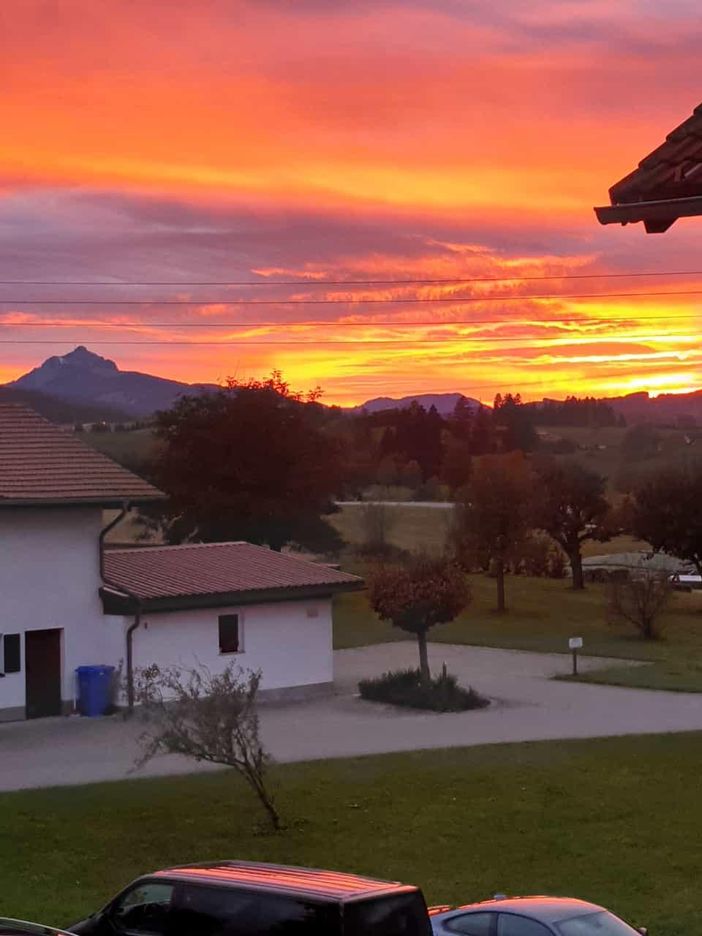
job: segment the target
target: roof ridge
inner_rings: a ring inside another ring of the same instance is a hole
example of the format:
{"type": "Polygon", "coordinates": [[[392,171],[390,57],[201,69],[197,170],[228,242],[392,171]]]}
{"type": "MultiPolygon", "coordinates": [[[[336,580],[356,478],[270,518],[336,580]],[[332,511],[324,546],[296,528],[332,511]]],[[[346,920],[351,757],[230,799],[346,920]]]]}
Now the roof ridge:
{"type": "Polygon", "coordinates": [[[157,551],[173,551],[193,549],[242,545],[253,546],[264,549],[269,549],[261,545],[247,542],[239,539],[239,541],[220,541],[209,543],[205,542],[195,543],[167,544],[148,544],[132,547],[109,548],[109,552],[112,554],[120,553],[131,554],[142,551],[156,552],[157,551]]]}

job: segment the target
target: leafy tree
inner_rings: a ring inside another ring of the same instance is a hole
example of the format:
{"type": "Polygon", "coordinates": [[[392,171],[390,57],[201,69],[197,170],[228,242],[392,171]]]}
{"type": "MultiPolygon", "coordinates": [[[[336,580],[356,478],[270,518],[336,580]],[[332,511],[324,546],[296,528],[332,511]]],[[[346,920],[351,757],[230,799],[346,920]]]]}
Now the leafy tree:
{"type": "Polygon", "coordinates": [[[445,443],[443,461],[441,471],[441,478],[453,493],[462,488],[469,481],[471,470],[471,448],[469,438],[461,438],[450,434],[445,443]]]}
{"type": "Polygon", "coordinates": [[[158,754],[178,754],[195,760],[229,767],[241,776],[253,791],[265,811],[274,830],[281,830],[281,819],[267,781],[267,771],[270,761],[260,739],[256,700],[261,677],[259,672],[245,672],[231,666],[218,676],[203,668],[182,671],[174,668],[161,669],[155,665],[135,673],[135,698],[146,727],[139,740],[142,750],[136,765],[142,766],[158,754]]]}
{"type": "Polygon", "coordinates": [[[624,579],[615,579],[609,584],[607,593],[609,617],[615,623],[623,622],[632,624],[643,639],[650,640],[660,639],[663,631],[660,615],[669,602],[672,592],[671,585],[666,574],[649,570],[638,570],[624,579]]]}
{"type": "Polygon", "coordinates": [[[488,455],[474,460],[473,474],[457,506],[453,534],[454,543],[458,556],[465,561],[466,557],[479,557],[493,568],[497,582],[497,611],[506,611],[505,588],[505,568],[511,557],[516,556],[529,528],[529,505],[532,492],[531,478],[525,458],[520,451],[506,455],[488,455]]]}
{"type": "Polygon", "coordinates": [[[702,575],[702,470],[698,467],[675,467],[665,469],[650,475],[635,489],[630,507],[631,513],[630,524],[632,533],[652,546],[654,550],[664,552],[695,565],[698,572],[702,575]]]}
{"type": "Polygon", "coordinates": [[[168,542],[244,539],[280,550],[288,541],[315,547],[326,536],[327,546],[340,543],[328,528],[324,536],[319,516],[333,512],[333,497],[339,486],[338,444],[324,432],[323,415],[314,395],[304,398],[292,392],[277,372],[267,381],[230,382],[226,390],[181,398],[171,410],[158,414],[156,432],[161,442],[153,479],[170,497],[163,520],[164,533],[168,542]]]}
{"type": "Polygon", "coordinates": [[[520,394],[508,394],[503,397],[498,393],[494,399],[493,416],[493,422],[495,427],[497,450],[503,452],[509,452],[517,450],[524,452],[530,452],[538,446],[538,436],[532,422],[529,408],[522,403],[520,394]]]}
{"type": "Polygon", "coordinates": [[[561,547],[569,558],[572,574],[572,588],[579,590],[584,588],[581,545],[588,540],[607,541],[613,536],[609,504],[605,496],[605,478],[575,463],[559,463],[551,462],[541,467],[537,472],[537,490],[535,495],[533,521],[535,527],[544,531],[561,547]]]}
{"type": "Polygon", "coordinates": [[[434,625],[451,622],[470,602],[470,590],[464,573],[458,566],[442,558],[435,558],[422,554],[411,558],[406,565],[384,565],[373,570],[368,578],[370,605],[380,618],[416,636],[418,644],[421,681],[427,684],[431,678],[428,659],[427,642],[428,632],[434,625]]]}

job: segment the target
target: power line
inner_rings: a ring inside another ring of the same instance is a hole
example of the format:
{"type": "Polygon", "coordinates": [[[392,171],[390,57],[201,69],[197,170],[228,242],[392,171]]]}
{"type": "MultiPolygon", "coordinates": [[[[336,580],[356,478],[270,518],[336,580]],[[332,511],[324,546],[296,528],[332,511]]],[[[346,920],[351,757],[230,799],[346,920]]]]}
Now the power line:
{"type": "MultiPolygon", "coordinates": [[[[144,345],[227,346],[232,345],[238,347],[254,345],[269,346],[301,346],[308,347],[327,346],[358,347],[378,345],[422,346],[428,344],[447,344],[484,342],[493,343],[531,341],[531,345],[519,346],[533,349],[550,347],[543,342],[552,341],[568,341],[569,336],[565,335],[544,337],[539,343],[534,343],[534,336],[474,336],[458,335],[417,339],[389,338],[385,339],[347,340],[326,339],[296,340],[222,339],[218,341],[206,340],[165,339],[119,340],[89,339],[92,345],[144,345]]],[[[593,336],[571,336],[579,344],[597,344],[607,341],[651,341],[662,339],[659,335],[601,335],[593,336]]],[[[26,344],[31,345],[47,345],[84,344],[88,339],[79,337],[65,337],[61,339],[0,339],[2,345],[26,344]]],[[[702,345],[680,349],[669,349],[664,353],[677,354],[688,353],[693,350],[702,350],[702,345]]]]}
{"type": "Polygon", "coordinates": [[[107,280],[84,281],[70,280],[0,280],[0,285],[45,286],[105,286],[112,287],[153,286],[199,286],[268,287],[325,286],[415,285],[433,285],[463,283],[485,283],[546,281],[553,280],[582,280],[606,278],[635,278],[665,276],[685,276],[702,275],[702,270],[682,271],[664,271],[644,271],[609,273],[559,274],[505,277],[479,277],[465,278],[461,277],[426,279],[392,279],[338,280],[306,279],[287,281],[259,280],[255,281],[217,280],[200,280],[196,281],[178,280],[129,281],[107,280]]]}
{"type": "Polygon", "coordinates": [[[40,321],[10,321],[0,319],[0,327],[40,327],[45,328],[82,326],[92,328],[132,328],[137,327],[160,328],[278,328],[285,329],[295,327],[363,327],[367,328],[382,327],[402,329],[420,327],[439,327],[485,325],[522,325],[534,327],[568,325],[590,326],[618,324],[633,324],[644,321],[662,321],[687,320],[697,313],[691,311],[686,313],[665,313],[632,317],[583,318],[533,319],[504,318],[403,321],[378,321],[368,320],[347,322],[340,320],[251,321],[221,322],[203,321],[199,322],[187,321],[153,322],[146,320],[123,322],[106,322],[85,320],[77,321],[52,320],[40,321]]]}
{"type": "Polygon", "coordinates": [[[683,290],[679,291],[627,292],[621,293],[541,294],[509,296],[475,296],[461,297],[455,296],[394,298],[302,299],[261,300],[209,298],[182,300],[169,300],[137,299],[131,300],[91,299],[49,299],[43,300],[29,299],[0,298],[0,305],[27,305],[114,306],[118,305],[163,306],[199,306],[203,305],[248,306],[329,305],[354,305],[399,303],[408,304],[506,302],[530,300],[567,300],[691,296],[702,296],[702,290],[683,290]]]}

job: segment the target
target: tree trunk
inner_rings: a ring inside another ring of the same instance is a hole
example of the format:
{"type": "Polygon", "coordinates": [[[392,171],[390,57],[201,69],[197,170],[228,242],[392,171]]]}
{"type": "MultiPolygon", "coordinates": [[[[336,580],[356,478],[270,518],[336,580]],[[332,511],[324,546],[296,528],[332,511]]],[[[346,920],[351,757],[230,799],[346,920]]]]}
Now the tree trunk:
{"type": "Polygon", "coordinates": [[[582,555],[579,547],[576,549],[572,550],[569,556],[571,564],[572,576],[572,588],[575,590],[582,590],[585,588],[584,581],[582,559],[582,555]]]}
{"type": "Polygon", "coordinates": [[[276,806],[274,798],[269,792],[263,775],[261,771],[249,765],[246,769],[240,771],[244,776],[257,796],[269,819],[272,827],[275,832],[282,831],[283,827],[280,815],[276,806]]]}
{"type": "Polygon", "coordinates": [[[419,657],[420,681],[427,684],[431,678],[428,655],[426,631],[420,631],[416,633],[419,651],[419,657]]]}
{"type": "Polygon", "coordinates": [[[497,603],[497,611],[503,614],[506,610],[505,587],[505,580],[504,561],[501,557],[496,560],[497,603]]]}

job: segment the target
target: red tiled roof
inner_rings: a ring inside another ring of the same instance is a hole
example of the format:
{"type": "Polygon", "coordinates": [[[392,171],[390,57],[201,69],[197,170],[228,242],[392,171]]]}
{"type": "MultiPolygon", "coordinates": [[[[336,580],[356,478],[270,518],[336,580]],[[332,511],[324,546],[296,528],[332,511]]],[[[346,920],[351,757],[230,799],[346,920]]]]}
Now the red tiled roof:
{"type": "Polygon", "coordinates": [[[171,868],[156,872],[153,876],[158,877],[201,880],[211,883],[234,884],[260,889],[307,894],[341,900],[346,898],[390,891],[401,892],[416,889],[408,885],[347,873],[298,867],[248,862],[225,861],[207,865],[196,865],[171,868]]]}
{"type": "Polygon", "coordinates": [[[664,142],[639,162],[637,168],[612,186],[609,191],[611,206],[595,209],[601,223],[644,221],[649,232],[663,232],[680,217],[702,214],[702,125],[702,103],[690,117],[668,134],[664,142]]]}
{"type": "Polygon", "coordinates": [[[347,590],[360,586],[362,579],[327,566],[244,542],[221,543],[108,550],[105,555],[105,579],[111,585],[143,601],[218,595],[246,595],[311,588],[331,591],[347,590]]]}
{"type": "Polygon", "coordinates": [[[71,503],[118,504],[128,500],[138,503],[159,499],[164,496],[153,486],[82,442],[75,433],[52,424],[30,408],[20,404],[0,403],[0,506],[71,503]]]}

